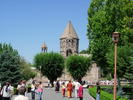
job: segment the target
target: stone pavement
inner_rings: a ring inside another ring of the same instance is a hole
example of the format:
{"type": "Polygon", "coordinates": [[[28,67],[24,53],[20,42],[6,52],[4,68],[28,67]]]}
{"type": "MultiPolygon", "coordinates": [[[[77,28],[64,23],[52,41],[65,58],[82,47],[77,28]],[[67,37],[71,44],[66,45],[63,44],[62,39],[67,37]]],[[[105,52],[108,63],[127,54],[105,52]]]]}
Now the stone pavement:
{"type": "MultiPolygon", "coordinates": [[[[43,100],[80,100],[77,98],[73,98],[75,97],[68,99],[70,98],[64,97],[63,98],[61,92],[57,93],[54,91],[54,88],[44,88],[43,96],[43,100]]],[[[88,94],[88,90],[86,89],[84,89],[84,99],[82,100],[96,100],[94,99],[88,94]]],[[[29,93],[28,96],[30,99],[31,100],[31,97],[29,93]]],[[[39,100],[37,98],[39,97],[36,96],[36,100],[39,100]]],[[[74,94],[73,95],[74,97],[74,94]]]]}

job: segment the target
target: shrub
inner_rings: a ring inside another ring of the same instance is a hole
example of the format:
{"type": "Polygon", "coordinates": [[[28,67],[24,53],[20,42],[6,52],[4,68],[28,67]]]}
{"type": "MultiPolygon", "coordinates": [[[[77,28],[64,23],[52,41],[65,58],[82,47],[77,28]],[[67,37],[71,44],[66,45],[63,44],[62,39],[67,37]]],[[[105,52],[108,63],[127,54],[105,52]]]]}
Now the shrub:
{"type": "Polygon", "coordinates": [[[76,80],[81,81],[81,80],[86,74],[89,69],[90,65],[90,58],[76,55],[72,55],[74,56],[69,56],[66,61],[66,67],[69,73],[70,73],[74,80],[76,80]]]}
{"type": "Polygon", "coordinates": [[[49,79],[52,86],[53,86],[53,81],[57,80],[58,77],[62,77],[61,76],[63,72],[64,66],[64,60],[63,56],[57,53],[52,52],[50,53],[40,53],[35,56],[34,61],[35,67],[41,71],[41,73],[49,79]]]}
{"type": "MultiPolygon", "coordinates": [[[[101,90],[100,99],[101,100],[113,100],[113,94],[110,94],[106,92],[101,90]]],[[[96,87],[92,88],[89,88],[89,92],[92,97],[96,98],[96,87]]],[[[117,96],[116,100],[126,100],[128,99],[124,98],[117,96]]]]}

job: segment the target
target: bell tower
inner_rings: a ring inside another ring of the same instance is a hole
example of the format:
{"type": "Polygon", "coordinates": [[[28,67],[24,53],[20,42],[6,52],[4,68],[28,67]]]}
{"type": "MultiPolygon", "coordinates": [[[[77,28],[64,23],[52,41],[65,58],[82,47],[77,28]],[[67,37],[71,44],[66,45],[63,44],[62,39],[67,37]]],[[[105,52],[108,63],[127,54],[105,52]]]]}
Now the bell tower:
{"type": "Polygon", "coordinates": [[[46,53],[47,51],[47,47],[45,43],[46,42],[44,42],[41,47],[41,52],[42,52],[46,53]]]}
{"type": "Polygon", "coordinates": [[[60,38],[60,52],[62,56],[66,57],[70,55],[77,54],[78,52],[79,43],[79,39],[77,34],[71,22],[72,21],[69,21],[63,33],[60,38]]]}

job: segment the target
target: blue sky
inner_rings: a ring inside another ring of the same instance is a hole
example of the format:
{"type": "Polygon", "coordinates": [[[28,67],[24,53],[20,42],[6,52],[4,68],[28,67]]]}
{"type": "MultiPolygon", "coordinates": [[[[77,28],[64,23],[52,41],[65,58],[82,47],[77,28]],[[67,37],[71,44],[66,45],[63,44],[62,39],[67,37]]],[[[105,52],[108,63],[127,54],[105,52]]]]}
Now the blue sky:
{"type": "Polygon", "coordinates": [[[86,35],[87,31],[87,22],[88,24],[87,17],[87,12],[89,5],[90,0],[0,0],[0,43],[10,43],[13,47],[13,48],[17,49],[20,55],[24,57],[27,61],[32,62],[35,55],[41,51],[41,46],[44,41],[48,47],[48,52],[52,51],[56,52],[60,52],[60,44],[59,38],[63,32],[69,20],[71,20],[72,23],[80,39],[79,47],[79,51],[88,48],[88,40],[86,35]]]}

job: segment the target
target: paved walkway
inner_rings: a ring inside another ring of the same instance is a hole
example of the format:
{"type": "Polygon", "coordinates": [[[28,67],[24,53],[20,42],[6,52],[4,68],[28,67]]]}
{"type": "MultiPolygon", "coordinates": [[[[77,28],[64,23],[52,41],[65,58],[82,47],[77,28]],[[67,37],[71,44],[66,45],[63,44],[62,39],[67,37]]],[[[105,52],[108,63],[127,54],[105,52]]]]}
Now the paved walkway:
{"type": "MultiPolygon", "coordinates": [[[[61,92],[57,93],[54,91],[54,88],[44,88],[43,96],[43,100],[80,100],[77,98],[73,98],[75,97],[68,99],[70,98],[65,97],[62,97],[61,92]]],[[[82,100],[95,100],[88,94],[88,90],[86,89],[84,89],[84,99],[82,100]]],[[[30,94],[28,94],[28,97],[31,98],[30,94]]],[[[37,100],[37,98],[35,99],[37,100]]],[[[74,94],[73,95],[74,97],[74,94]]],[[[36,95],[36,97],[37,97],[37,96],[36,95]]],[[[30,98],[30,100],[31,100],[31,99],[30,98]]]]}

